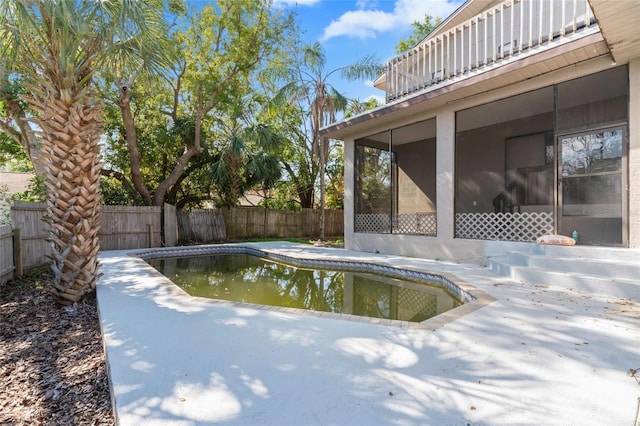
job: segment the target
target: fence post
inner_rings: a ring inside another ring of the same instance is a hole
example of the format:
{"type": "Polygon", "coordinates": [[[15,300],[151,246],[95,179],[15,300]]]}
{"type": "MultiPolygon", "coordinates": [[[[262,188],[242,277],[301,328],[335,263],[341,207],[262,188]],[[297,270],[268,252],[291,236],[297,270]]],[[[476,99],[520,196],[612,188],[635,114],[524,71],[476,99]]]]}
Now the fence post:
{"type": "Polygon", "coordinates": [[[23,276],[22,247],[21,229],[16,227],[13,231],[13,246],[14,268],[14,278],[17,279],[23,276]]]}
{"type": "Polygon", "coordinates": [[[152,248],[153,246],[153,231],[152,226],[151,224],[147,224],[149,239],[149,248],[152,248]]]}
{"type": "Polygon", "coordinates": [[[163,246],[167,246],[172,247],[176,245],[179,238],[178,233],[178,227],[177,220],[176,207],[167,203],[163,205],[161,220],[163,240],[163,246]]]}
{"type": "Polygon", "coordinates": [[[263,233],[263,237],[266,238],[267,236],[267,208],[265,205],[264,212],[264,220],[263,233]]]}

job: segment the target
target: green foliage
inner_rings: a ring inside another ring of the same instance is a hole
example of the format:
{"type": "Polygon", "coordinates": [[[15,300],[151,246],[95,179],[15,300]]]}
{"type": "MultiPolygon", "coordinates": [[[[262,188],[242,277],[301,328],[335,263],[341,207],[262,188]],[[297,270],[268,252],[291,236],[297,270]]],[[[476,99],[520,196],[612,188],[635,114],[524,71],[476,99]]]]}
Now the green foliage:
{"type": "Polygon", "coordinates": [[[375,97],[371,97],[364,101],[361,101],[357,99],[350,99],[344,113],[345,118],[351,117],[365,112],[383,105],[380,101],[378,101],[375,97]]]}
{"type": "Polygon", "coordinates": [[[359,184],[356,197],[356,208],[358,212],[365,213],[376,213],[388,211],[391,194],[390,170],[391,164],[391,158],[388,151],[366,146],[356,146],[357,181],[359,184]]]}
{"type": "Polygon", "coordinates": [[[36,202],[40,203],[46,201],[46,188],[43,182],[43,179],[39,177],[35,177],[31,179],[27,189],[25,191],[13,194],[11,198],[13,200],[17,200],[29,202],[36,202]]]}
{"type": "Polygon", "coordinates": [[[295,186],[290,183],[292,182],[284,181],[279,181],[274,187],[272,192],[259,203],[259,207],[261,207],[276,210],[300,211],[302,208],[300,204],[297,200],[297,195],[295,191],[295,186]]]}
{"type": "Polygon", "coordinates": [[[442,20],[440,17],[436,18],[434,24],[432,16],[426,14],[422,21],[414,21],[411,25],[413,29],[412,34],[406,38],[399,41],[396,45],[396,53],[400,54],[412,48],[422,41],[425,37],[441,24],[442,20]]]}
{"type": "Polygon", "coordinates": [[[123,187],[137,188],[142,185],[150,192],[154,203],[165,201],[183,207],[197,207],[214,198],[224,205],[237,203],[238,195],[255,185],[272,186],[273,153],[264,151],[244,130],[258,122],[254,114],[256,73],[267,59],[273,56],[285,40],[292,25],[291,14],[281,9],[271,7],[269,2],[222,0],[213,5],[195,8],[171,6],[176,15],[176,25],[167,48],[173,63],[165,69],[161,78],[144,77],[129,91],[131,111],[135,124],[135,135],[127,134],[118,103],[110,104],[106,126],[109,143],[105,155],[107,165],[119,179],[123,187]],[[133,138],[140,154],[138,164],[133,163],[126,137],[133,138]],[[140,176],[141,184],[135,185],[134,172],[140,176]]]}
{"type": "Polygon", "coordinates": [[[123,2],[60,0],[15,1],[1,0],[0,5],[2,20],[3,48],[1,52],[4,66],[9,74],[23,77],[26,85],[28,79],[38,80],[42,66],[56,66],[57,79],[75,83],[82,86],[89,82],[96,70],[102,68],[115,72],[145,64],[146,69],[160,68],[165,63],[161,55],[168,28],[164,20],[164,5],[162,0],[148,0],[144,2],[123,2]],[[55,19],[56,34],[47,33],[51,29],[42,23],[41,19],[55,19]]]}
{"type": "Polygon", "coordinates": [[[30,160],[19,143],[9,137],[4,133],[0,133],[0,170],[16,172],[33,172],[33,167],[30,160]]]}
{"type": "Polygon", "coordinates": [[[364,78],[375,79],[384,68],[373,56],[366,56],[353,64],[331,70],[326,70],[326,59],[322,46],[318,43],[301,47],[294,46],[290,60],[274,63],[263,74],[263,78],[277,87],[277,92],[271,101],[267,121],[279,130],[288,143],[283,152],[283,166],[287,173],[287,179],[293,186],[302,207],[307,208],[314,207],[316,196],[315,189],[318,179],[325,167],[332,149],[330,140],[318,138],[320,128],[335,121],[338,112],[346,109],[348,100],[332,86],[331,79],[338,74],[349,80],[356,80],[364,78]]]}
{"type": "Polygon", "coordinates": [[[237,134],[231,135],[223,145],[219,147],[219,159],[212,164],[210,171],[211,176],[218,194],[217,205],[226,207],[237,205],[241,196],[249,190],[258,187],[264,190],[272,189],[281,177],[281,171],[279,159],[274,153],[278,151],[282,141],[281,137],[266,125],[257,125],[243,130],[237,134]]]}
{"type": "Polygon", "coordinates": [[[131,206],[144,204],[141,199],[134,193],[125,190],[122,185],[121,182],[114,178],[102,176],[100,180],[100,188],[102,195],[102,203],[106,205],[119,205],[121,206],[126,205],[131,206]]]}

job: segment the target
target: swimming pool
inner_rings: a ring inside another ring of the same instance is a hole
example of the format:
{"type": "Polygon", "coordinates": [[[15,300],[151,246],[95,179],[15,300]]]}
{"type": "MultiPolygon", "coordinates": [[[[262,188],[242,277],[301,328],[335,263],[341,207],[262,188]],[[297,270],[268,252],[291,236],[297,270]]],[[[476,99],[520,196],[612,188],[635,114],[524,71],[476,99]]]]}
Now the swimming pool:
{"type": "Polygon", "coordinates": [[[312,312],[327,312],[339,317],[383,318],[399,324],[408,322],[417,324],[474,300],[473,296],[447,277],[422,271],[407,270],[386,265],[349,261],[314,259],[285,256],[266,252],[248,247],[219,245],[203,247],[143,252],[140,256],[192,296],[254,304],[280,306],[293,311],[302,309],[312,312]]]}
{"type": "Polygon", "coordinates": [[[424,321],[463,303],[434,282],[412,281],[375,274],[340,270],[303,268],[248,254],[215,254],[204,256],[157,259],[147,261],[153,266],[189,294],[193,296],[247,303],[347,314],[376,318],[416,322],[424,321]]]}

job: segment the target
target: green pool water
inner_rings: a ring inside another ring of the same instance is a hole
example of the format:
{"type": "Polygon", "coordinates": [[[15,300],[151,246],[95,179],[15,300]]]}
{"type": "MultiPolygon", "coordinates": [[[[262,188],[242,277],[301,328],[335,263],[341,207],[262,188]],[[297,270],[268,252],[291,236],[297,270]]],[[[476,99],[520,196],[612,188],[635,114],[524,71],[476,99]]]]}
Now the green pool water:
{"type": "Polygon", "coordinates": [[[205,256],[148,260],[150,264],[192,296],[264,305],[269,305],[319,311],[350,314],[369,317],[419,322],[463,304],[439,286],[417,282],[401,280],[373,274],[335,270],[301,268],[246,254],[217,254],[205,256]]]}

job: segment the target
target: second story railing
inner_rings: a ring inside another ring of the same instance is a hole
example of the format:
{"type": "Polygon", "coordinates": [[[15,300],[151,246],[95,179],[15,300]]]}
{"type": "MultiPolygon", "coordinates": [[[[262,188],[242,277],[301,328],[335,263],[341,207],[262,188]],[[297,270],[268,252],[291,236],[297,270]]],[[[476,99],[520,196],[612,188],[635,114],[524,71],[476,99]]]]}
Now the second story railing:
{"type": "Polygon", "coordinates": [[[402,98],[432,86],[462,78],[520,55],[535,51],[539,48],[574,37],[578,34],[596,32],[598,28],[587,0],[508,0],[486,10],[466,22],[428,39],[401,55],[388,62],[386,69],[386,98],[388,102],[402,98]]]}

